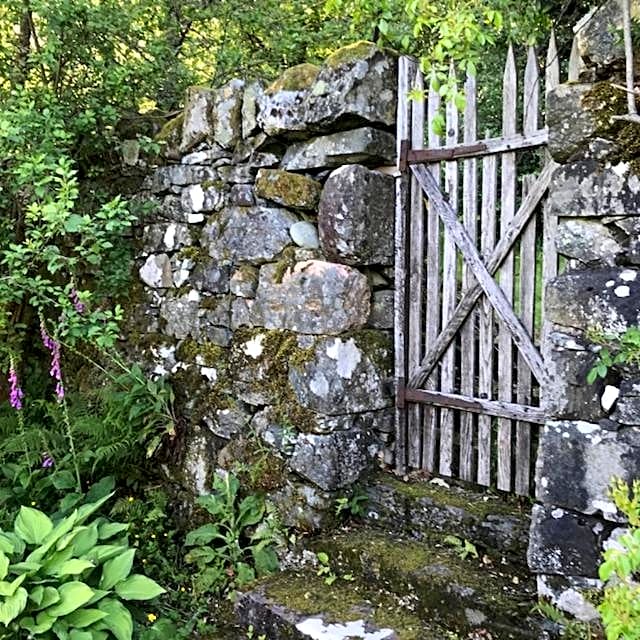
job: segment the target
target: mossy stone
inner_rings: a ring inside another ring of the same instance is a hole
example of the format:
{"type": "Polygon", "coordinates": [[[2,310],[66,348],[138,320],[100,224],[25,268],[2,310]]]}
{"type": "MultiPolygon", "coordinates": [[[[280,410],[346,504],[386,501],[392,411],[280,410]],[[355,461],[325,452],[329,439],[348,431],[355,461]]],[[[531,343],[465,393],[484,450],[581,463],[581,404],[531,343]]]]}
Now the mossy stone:
{"type": "Polygon", "coordinates": [[[255,186],[255,192],[257,196],[285,206],[297,209],[311,210],[317,207],[320,197],[322,186],[319,182],[303,175],[275,169],[260,169],[257,175],[255,186]]]}
{"type": "Polygon", "coordinates": [[[369,41],[359,41],[343,47],[337,50],[328,57],[325,61],[325,65],[330,68],[334,69],[344,65],[351,64],[359,60],[367,59],[371,57],[380,50],[375,44],[369,41]]]}
{"type": "Polygon", "coordinates": [[[318,66],[308,63],[304,63],[292,67],[288,69],[265,90],[266,95],[272,95],[280,91],[303,91],[307,89],[312,85],[320,71],[318,66]]]}

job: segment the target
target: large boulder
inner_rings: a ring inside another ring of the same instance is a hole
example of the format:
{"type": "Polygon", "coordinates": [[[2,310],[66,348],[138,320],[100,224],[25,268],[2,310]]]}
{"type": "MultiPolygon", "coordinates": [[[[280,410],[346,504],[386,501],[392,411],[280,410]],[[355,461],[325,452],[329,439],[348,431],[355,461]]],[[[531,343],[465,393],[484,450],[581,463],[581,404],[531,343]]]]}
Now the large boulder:
{"type": "Polygon", "coordinates": [[[317,137],[305,142],[292,144],[287,150],[281,164],[281,168],[292,171],[297,170],[331,168],[357,163],[373,166],[385,164],[389,165],[395,163],[395,137],[390,133],[369,127],[368,127],[317,137]]]}
{"type": "Polygon", "coordinates": [[[182,138],[179,151],[186,153],[201,142],[212,139],[215,123],[214,117],[212,112],[215,101],[216,90],[210,88],[194,86],[187,89],[184,111],[184,120],[182,126],[182,138]]]}
{"type": "Polygon", "coordinates": [[[393,177],[366,168],[360,165],[346,165],[332,172],[325,184],[320,201],[318,219],[321,247],[329,258],[349,264],[378,264],[389,265],[393,263],[394,251],[394,219],[395,181],[393,177]]]}
{"type": "Polygon", "coordinates": [[[289,229],[298,220],[293,214],[283,209],[255,206],[257,207],[228,207],[211,217],[203,229],[201,241],[202,245],[207,248],[208,254],[217,261],[227,262],[263,262],[274,259],[291,241],[289,229]]]}
{"type": "Polygon", "coordinates": [[[214,123],[213,138],[215,142],[225,149],[232,149],[242,139],[242,113],[244,81],[237,79],[233,79],[216,91],[213,109],[213,117],[214,123]]]}
{"type": "Polygon", "coordinates": [[[390,386],[392,351],[391,341],[383,334],[373,331],[361,331],[348,338],[321,338],[315,342],[312,356],[302,362],[292,364],[289,370],[289,381],[300,404],[316,412],[329,415],[335,415],[383,409],[391,404],[390,386]]]}
{"type": "Polygon", "coordinates": [[[356,126],[362,123],[371,123],[389,126],[395,126],[397,105],[397,58],[369,42],[358,42],[336,51],[327,59],[310,89],[306,102],[305,120],[313,130],[326,129],[330,126],[356,126]]]}
{"type": "Polygon", "coordinates": [[[601,514],[607,521],[620,522],[625,520],[618,512],[610,493],[612,478],[620,478],[628,482],[640,476],[640,430],[632,428],[615,431],[605,430],[597,424],[580,421],[556,421],[547,423],[541,431],[536,470],[536,497],[543,503],[586,514],[601,514]]]}
{"type": "Polygon", "coordinates": [[[298,263],[281,273],[278,264],[267,264],[261,268],[259,284],[252,311],[255,323],[273,329],[287,329],[301,333],[334,335],[350,329],[361,327],[366,324],[370,308],[370,290],[365,276],[351,267],[315,260],[298,263]]]}
{"type": "Polygon", "coordinates": [[[590,158],[562,166],[554,172],[549,189],[548,214],[563,217],[594,217],[636,215],[640,214],[640,178],[628,163],[620,163],[615,165],[599,163],[596,159],[590,158]]]}
{"type": "Polygon", "coordinates": [[[318,203],[322,187],[320,183],[303,175],[275,169],[260,169],[257,174],[255,186],[255,194],[260,197],[284,206],[296,209],[311,210],[315,209],[318,203]]]}

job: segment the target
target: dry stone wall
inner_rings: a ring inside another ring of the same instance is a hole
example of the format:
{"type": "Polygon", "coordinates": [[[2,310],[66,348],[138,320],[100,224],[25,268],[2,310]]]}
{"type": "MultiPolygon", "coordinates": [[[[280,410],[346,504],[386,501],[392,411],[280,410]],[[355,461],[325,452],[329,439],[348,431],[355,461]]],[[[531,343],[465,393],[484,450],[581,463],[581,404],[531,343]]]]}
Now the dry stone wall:
{"type": "Polygon", "coordinates": [[[314,528],[333,510],[335,496],[342,495],[368,471],[376,459],[390,462],[393,425],[391,370],[392,355],[394,178],[383,168],[395,164],[396,58],[368,43],[358,43],[335,52],[320,68],[307,64],[294,67],[269,86],[235,80],[218,89],[195,87],[188,92],[184,112],[162,130],[167,162],[151,174],[141,198],[153,206],[141,238],[138,272],[144,291],[138,344],[156,374],[170,374],[187,424],[183,479],[199,492],[207,491],[209,479],[217,467],[236,468],[251,483],[269,491],[288,524],[314,528]]]}
{"type": "Polygon", "coordinates": [[[586,378],[605,342],[618,339],[628,328],[640,326],[640,126],[613,117],[626,112],[626,95],[612,85],[623,83],[624,56],[619,39],[611,35],[622,22],[619,4],[613,0],[590,13],[577,27],[577,43],[582,59],[580,81],[561,85],[548,95],[549,151],[560,165],[552,178],[546,213],[557,220],[556,247],[562,258],[563,272],[546,287],[543,353],[552,380],[544,391],[546,409],[551,419],[541,431],[536,474],[536,495],[538,502],[533,509],[528,565],[538,576],[539,594],[550,597],[557,605],[585,620],[597,615],[585,592],[602,586],[597,579],[602,550],[613,544],[625,525],[608,492],[614,476],[630,481],[640,477],[640,371],[636,364],[610,367],[605,376],[590,384],[586,378]]]}

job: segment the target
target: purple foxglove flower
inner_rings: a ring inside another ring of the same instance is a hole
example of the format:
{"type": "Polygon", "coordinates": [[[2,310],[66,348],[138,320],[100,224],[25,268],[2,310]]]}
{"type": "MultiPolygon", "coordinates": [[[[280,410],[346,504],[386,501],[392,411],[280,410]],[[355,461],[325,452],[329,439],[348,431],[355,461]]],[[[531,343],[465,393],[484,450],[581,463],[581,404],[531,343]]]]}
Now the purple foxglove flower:
{"type": "Polygon", "coordinates": [[[53,467],[55,463],[54,459],[49,453],[45,452],[42,455],[42,468],[48,469],[53,467]]]}
{"type": "Polygon", "coordinates": [[[51,352],[50,376],[57,381],[55,392],[58,399],[61,400],[64,398],[65,392],[63,383],[60,356],[60,343],[51,337],[47,332],[43,322],[41,322],[41,335],[44,346],[51,352]]]}
{"type": "Polygon", "coordinates": [[[10,394],[9,398],[10,404],[15,410],[22,410],[22,401],[24,397],[24,394],[20,386],[18,377],[14,367],[11,365],[9,372],[8,380],[10,384],[10,394]]]}
{"type": "Polygon", "coordinates": [[[85,304],[80,301],[79,296],[77,291],[74,287],[70,293],[70,297],[75,309],[77,313],[82,314],[85,310],[85,304]]]}

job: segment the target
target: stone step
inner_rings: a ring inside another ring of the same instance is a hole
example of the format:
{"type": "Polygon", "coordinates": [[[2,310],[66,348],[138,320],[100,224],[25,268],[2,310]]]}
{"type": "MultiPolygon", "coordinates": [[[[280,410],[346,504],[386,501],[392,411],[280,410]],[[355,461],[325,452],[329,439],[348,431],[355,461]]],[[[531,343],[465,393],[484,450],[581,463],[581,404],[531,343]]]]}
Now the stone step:
{"type": "Polygon", "coordinates": [[[268,578],[238,599],[236,609],[241,627],[254,627],[254,636],[265,635],[266,640],[309,640],[359,638],[370,640],[537,640],[550,637],[542,619],[532,615],[531,611],[536,602],[535,583],[521,567],[507,563],[494,565],[486,558],[461,557],[454,547],[444,542],[443,537],[420,541],[403,539],[394,534],[386,535],[379,530],[363,527],[352,527],[307,543],[307,549],[327,554],[329,569],[319,576],[317,566],[284,572],[268,578]]]}
{"type": "Polygon", "coordinates": [[[530,522],[529,510],[523,510],[514,497],[474,491],[465,487],[451,485],[450,480],[435,479],[430,481],[418,479],[405,482],[388,473],[381,473],[373,479],[371,486],[367,488],[368,500],[365,519],[371,525],[396,534],[417,539],[426,539],[435,534],[452,534],[468,540],[490,556],[504,556],[510,561],[526,566],[526,559],[530,522]]]}

